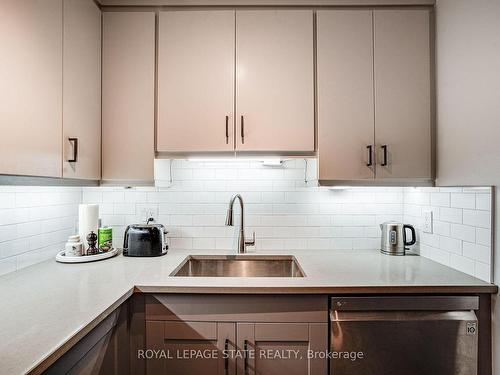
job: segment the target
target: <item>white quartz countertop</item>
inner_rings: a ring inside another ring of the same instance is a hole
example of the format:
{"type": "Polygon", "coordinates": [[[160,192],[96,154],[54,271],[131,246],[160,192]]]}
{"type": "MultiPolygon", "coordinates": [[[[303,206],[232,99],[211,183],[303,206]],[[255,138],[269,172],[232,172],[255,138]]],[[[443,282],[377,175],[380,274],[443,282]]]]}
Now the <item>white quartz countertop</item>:
{"type": "MultiPolygon", "coordinates": [[[[101,262],[74,264],[60,264],[52,260],[0,277],[0,374],[21,374],[42,368],[55,360],[136,291],[174,293],[284,293],[297,294],[378,293],[496,293],[497,287],[455,270],[419,256],[392,257],[383,255],[376,251],[329,251],[325,250],[279,251],[261,251],[249,254],[260,254],[294,255],[305,273],[305,278],[239,277],[170,277],[170,273],[189,255],[214,255],[214,251],[189,251],[171,250],[167,255],[155,258],[128,258],[121,255],[101,262]]],[[[234,252],[216,251],[221,255],[234,254],[234,252]]]]}

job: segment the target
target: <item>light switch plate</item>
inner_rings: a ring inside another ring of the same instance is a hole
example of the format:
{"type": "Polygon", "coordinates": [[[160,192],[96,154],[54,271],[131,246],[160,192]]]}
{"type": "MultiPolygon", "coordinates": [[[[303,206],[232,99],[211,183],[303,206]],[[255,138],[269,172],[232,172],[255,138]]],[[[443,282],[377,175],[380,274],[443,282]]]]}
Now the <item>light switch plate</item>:
{"type": "Polygon", "coordinates": [[[425,211],[423,214],[423,229],[422,227],[423,232],[428,233],[433,233],[433,212],[431,211],[425,211]]]}

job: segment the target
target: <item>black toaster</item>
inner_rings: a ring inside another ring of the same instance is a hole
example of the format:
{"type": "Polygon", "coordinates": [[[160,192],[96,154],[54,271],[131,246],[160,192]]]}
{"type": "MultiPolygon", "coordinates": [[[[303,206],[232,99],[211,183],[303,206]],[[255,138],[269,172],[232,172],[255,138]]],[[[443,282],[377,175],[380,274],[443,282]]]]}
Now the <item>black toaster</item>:
{"type": "Polygon", "coordinates": [[[125,233],[123,249],[123,256],[144,257],[152,257],[164,255],[167,253],[168,249],[166,242],[166,234],[165,227],[161,224],[135,224],[127,226],[125,233]]]}

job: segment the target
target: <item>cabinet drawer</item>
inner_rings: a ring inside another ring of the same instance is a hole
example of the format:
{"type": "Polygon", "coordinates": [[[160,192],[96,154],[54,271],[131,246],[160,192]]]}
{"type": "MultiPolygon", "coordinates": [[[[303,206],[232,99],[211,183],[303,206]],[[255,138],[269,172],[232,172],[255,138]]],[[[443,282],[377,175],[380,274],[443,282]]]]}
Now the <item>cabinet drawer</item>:
{"type": "Polygon", "coordinates": [[[176,340],[181,339],[188,339],[195,340],[199,339],[212,340],[216,340],[217,336],[217,323],[213,322],[188,322],[166,321],[164,327],[164,339],[176,340]]]}
{"type": "Polygon", "coordinates": [[[255,340],[262,341],[276,341],[280,340],[293,341],[308,341],[309,337],[309,323],[257,323],[255,326],[255,340]]]}
{"type": "Polygon", "coordinates": [[[287,296],[265,295],[187,295],[165,294],[154,294],[146,296],[146,320],[182,321],[203,321],[232,322],[236,321],[247,322],[328,322],[328,296],[294,295],[287,296]]]}

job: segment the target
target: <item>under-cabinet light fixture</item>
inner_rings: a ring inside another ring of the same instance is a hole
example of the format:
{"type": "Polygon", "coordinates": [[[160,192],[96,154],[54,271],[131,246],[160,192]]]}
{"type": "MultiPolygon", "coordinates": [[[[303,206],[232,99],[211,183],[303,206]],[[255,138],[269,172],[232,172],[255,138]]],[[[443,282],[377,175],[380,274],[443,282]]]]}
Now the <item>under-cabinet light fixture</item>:
{"type": "Polygon", "coordinates": [[[242,157],[240,158],[187,158],[186,161],[197,162],[229,162],[227,163],[236,162],[242,162],[247,161],[258,162],[262,163],[262,166],[271,167],[279,167],[283,166],[283,160],[280,158],[265,158],[259,157],[261,158],[250,157],[246,158],[242,157]]]}

